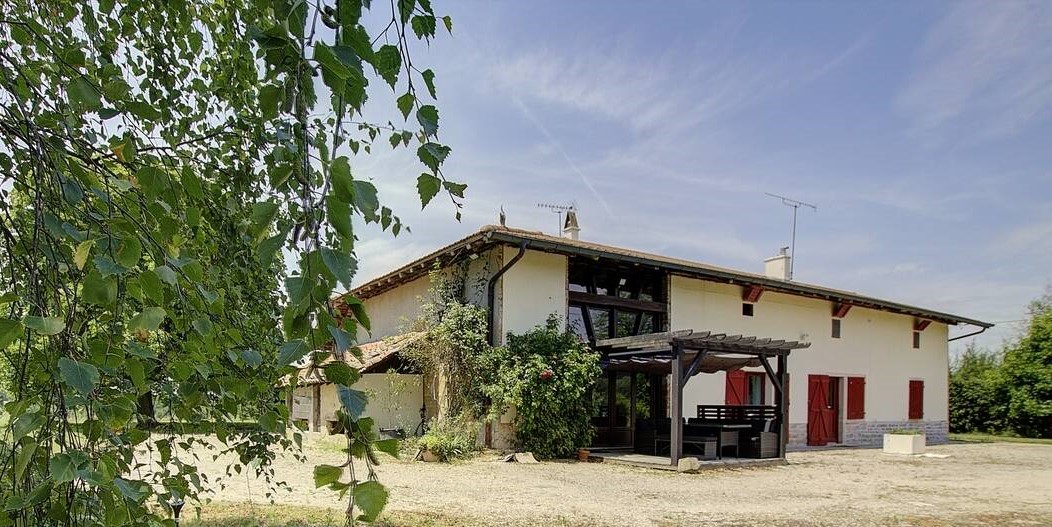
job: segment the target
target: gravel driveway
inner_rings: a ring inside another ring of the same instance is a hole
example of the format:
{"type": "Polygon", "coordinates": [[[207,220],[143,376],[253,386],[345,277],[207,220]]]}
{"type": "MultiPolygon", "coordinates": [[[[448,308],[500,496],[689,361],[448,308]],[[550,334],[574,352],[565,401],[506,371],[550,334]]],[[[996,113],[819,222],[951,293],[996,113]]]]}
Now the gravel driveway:
{"type": "MultiPolygon", "coordinates": [[[[789,465],[761,468],[714,470],[692,475],[599,463],[554,462],[526,465],[484,459],[450,465],[393,461],[378,468],[381,481],[392,491],[388,510],[441,514],[470,518],[491,525],[531,525],[554,523],[577,525],[921,525],[1052,525],[1052,446],[1004,443],[936,445],[928,451],[948,458],[891,456],[874,449],[845,449],[789,453],[789,465]]],[[[312,486],[313,463],[339,463],[341,456],[330,438],[313,438],[307,448],[308,464],[300,463],[290,456],[279,459],[277,468],[293,490],[276,494],[276,503],[342,508],[332,492],[312,486]]],[[[267,503],[265,484],[242,476],[227,481],[214,497],[219,501],[267,503]]],[[[222,459],[201,468],[219,474],[225,466],[222,459]]]]}

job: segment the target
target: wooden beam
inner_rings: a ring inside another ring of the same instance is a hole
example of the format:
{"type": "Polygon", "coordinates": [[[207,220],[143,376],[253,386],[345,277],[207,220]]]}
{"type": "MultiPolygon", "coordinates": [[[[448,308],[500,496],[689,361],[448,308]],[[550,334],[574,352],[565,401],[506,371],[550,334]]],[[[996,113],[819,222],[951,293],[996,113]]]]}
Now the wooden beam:
{"type": "Polygon", "coordinates": [[[931,320],[921,319],[916,319],[914,325],[914,331],[923,331],[931,324],[931,320]]]}
{"type": "Polygon", "coordinates": [[[636,342],[643,343],[649,343],[652,341],[656,341],[668,343],[674,338],[684,337],[692,334],[693,330],[689,329],[642,335],[597,340],[596,347],[609,347],[621,345],[632,344],[636,342]]]}
{"type": "Polygon", "coordinates": [[[847,315],[850,310],[852,306],[851,304],[841,303],[835,303],[833,309],[833,318],[843,318],[847,315]]]}
{"type": "Polygon", "coordinates": [[[757,285],[748,285],[743,287],[742,300],[746,302],[754,303],[758,301],[764,291],[764,287],[757,285]]]}
{"type": "Polygon", "coordinates": [[[786,454],[786,449],[789,429],[788,416],[788,399],[785,392],[787,385],[788,374],[787,367],[787,356],[779,356],[777,359],[777,375],[782,386],[783,390],[776,392],[775,404],[778,409],[779,429],[779,457],[784,459],[786,454]]]}
{"type": "Polygon", "coordinates": [[[683,390],[681,357],[682,343],[676,342],[673,347],[672,354],[670,388],[670,411],[671,415],[670,446],[670,454],[671,466],[677,467],[682,454],[683,429],[682,424],[682,394],[683,390]]]}
{"type": "Polygon", "coordinates": [[[766,356],[761,356],[760,358],[761,364],[764,368],[774,387],[776,391],[776,394],[781,393],[783,389],[781,382],[776,372],[772,368],[766,356]]]}
{"type": "Polygon", "coordinates": [[[575,291],[569,291],[568,296],[569,304],[583,304],[600,307],[615,308],[660,313],[666,313],[668,304],[661,302],[642,300],[626,299],[614,296],[604,295],[575,291]]]}
{"type": "Polygon", "coordinates": [[[684,385],[697,371],[700,366],[701,362],[706,354],[704,350],[698,352],[694,358],[684,374],[684,378],[681,380],[684,385]]]}

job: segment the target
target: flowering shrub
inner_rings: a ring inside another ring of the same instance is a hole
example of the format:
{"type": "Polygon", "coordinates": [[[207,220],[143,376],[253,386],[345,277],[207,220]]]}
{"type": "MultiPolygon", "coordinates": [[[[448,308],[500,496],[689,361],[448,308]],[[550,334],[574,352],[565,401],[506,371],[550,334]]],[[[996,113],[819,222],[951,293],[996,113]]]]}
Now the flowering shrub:
{"type": "Polygon", "coordinates": [[[493,381],[484,387],[484,392],[491,398],[490,418],[501,415],[511,407],[517,409],[514,424],[518,446],[540,458],[571,457],[578,448],[590,444],[593,432],[590,422],[591,411],[588,401],[588,393],[600,374],[599,355],[591,351],[572,334],[561,329],[559,319],[552,314],[545,326],[539,326],[521,335],[508,334],[508,345],[493,349],[486,361],[487,378],[493,381]]]}

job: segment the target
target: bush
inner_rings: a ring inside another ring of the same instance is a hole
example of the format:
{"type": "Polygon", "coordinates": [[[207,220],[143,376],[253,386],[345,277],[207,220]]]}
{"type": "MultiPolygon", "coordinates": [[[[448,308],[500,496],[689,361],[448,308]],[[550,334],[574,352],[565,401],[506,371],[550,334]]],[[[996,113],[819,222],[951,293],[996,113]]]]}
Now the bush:
{"type": "Polygon", "coordinates": [[[1009,399],[1007,413],[1007,418],[1011,431],[1025,437],[1052,438],[1052,293],[1041,298],[1030,305],[1030,319],[1026,333],[1018,342],[1007,348],[1004,355],[1002,372],[1008,387],[1009,399]]]}
{"type": "Polygon", "coordinates": [[[457,459],[463,459],[473,456],[478,450],[476,438],[477,424],[463,418],[432,419],[429,430],[417,440],[417,445],[422,449],[433,453],[442,461],[449,461],[457,459]]]}
{"type": "Polygon", "coordinates": [[[485,387],[485,392],[492,400],[490,415],[493,419],[512,407],[516,409],[514,425],[518,446],[540,458],[568,457],[574,455],[577,449],[590,443],[593,432],[588,394],[600,373],[598,354],[591,351],[573,334],[560,329],[559,319],[553,314],[544,327],[538,327],[522,335],[508,334],[508,346],[494,349],[488,358],[487,370],[495,381],[485,387]]]}
{"type": "Polygon", "coordinates": [[[950,378],[950,430],[956,432],[1014,433],[1024,437],[1041,438],[1052,437],[1052,292],[1031,303],[1028,327],[1018,340],[1006,344],[1001,355],[969,348],[953,365],[950,378]]]}
{"type": "Polygon", "coordinates": [[[997,354],[970,347],[955,360],[951,369],[949,390],[950,396],[950,432],[1001,432],[1007,428],[1006,418],[1009,399],[1009,390],[1001,371],[1001,359],[997,354]]]}

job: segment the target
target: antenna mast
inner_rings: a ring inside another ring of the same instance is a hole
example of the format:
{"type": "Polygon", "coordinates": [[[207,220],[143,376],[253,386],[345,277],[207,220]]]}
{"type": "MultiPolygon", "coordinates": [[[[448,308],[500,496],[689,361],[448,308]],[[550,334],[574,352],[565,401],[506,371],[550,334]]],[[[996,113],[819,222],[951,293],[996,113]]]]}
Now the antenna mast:
{"type": "Polygon", "coordinates": [[[538,203],[537,207],[548,209],[552,212],[558,214],[558,223],[555,235],[559,237],[562,233],[563,225],[563,214],[568,211],[575,210],[575,204],[567,205],[552,204],[542,203],[538,203]]]}
{"type": "Polygon", "coordinates": [[[783,196],[771,193],[764,193],[768,196],[781,200],[783,205],[792,207],[793,211],[791,233],[790,258],[790,264],[788,276],[789,281],[793,279],[793,268],[795,264],[795,243],[797,216],[797,212],[800,206],[812,208],[811,209],[816,212],[817,206],[812,204],[796,200],[783,196]]]}

